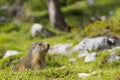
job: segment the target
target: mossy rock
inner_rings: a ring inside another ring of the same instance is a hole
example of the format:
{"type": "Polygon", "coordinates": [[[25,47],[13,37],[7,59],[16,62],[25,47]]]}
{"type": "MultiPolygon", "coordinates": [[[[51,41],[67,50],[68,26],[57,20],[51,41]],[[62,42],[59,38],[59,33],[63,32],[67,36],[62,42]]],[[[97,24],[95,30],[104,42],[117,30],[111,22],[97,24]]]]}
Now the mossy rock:
{"type": "Polygon", "coordinates": [[[96,21],[93,23],[87,25],[84,30],[83,33],[84,36],[94,37],[99,36],[107,36],[111,37],[112,36],[116,36],[120,37],[119,35],[120,31],[119,33],[120,29],[120,26],[119,28],[120,24],[118,20],[110,19],[106,20],[108,21],[96,21]]]}

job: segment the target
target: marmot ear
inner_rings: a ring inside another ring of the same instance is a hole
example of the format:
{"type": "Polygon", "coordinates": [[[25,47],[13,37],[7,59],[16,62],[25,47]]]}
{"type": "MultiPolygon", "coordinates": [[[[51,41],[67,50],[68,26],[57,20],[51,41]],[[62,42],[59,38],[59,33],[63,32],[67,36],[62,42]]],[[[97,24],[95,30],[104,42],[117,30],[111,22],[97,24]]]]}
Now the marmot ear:
{"type": "Polygon", "coordinates": [[[38,43],[33,42],[31,46],[31,49],[34,49],[36,44],[38,43]]]}

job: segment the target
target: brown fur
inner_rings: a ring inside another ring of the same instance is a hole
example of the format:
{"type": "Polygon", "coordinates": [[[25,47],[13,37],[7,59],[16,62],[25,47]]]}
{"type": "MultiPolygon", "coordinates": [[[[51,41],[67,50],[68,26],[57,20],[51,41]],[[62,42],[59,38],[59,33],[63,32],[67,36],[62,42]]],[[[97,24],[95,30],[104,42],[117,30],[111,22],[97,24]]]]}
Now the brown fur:
{"type": "Polygon", "coordinates": [[[26,55],[27,56],[22,59],[14,66],[13,71],[24,71],[26,69],[31,69],[35,70],[40,69],[44,69],[45,67],[45,60],[46,54],[49,48],[49,44],[41,42],[36,43],[32,44],[32,45],[29,50],[28,54],[26,55]]]}

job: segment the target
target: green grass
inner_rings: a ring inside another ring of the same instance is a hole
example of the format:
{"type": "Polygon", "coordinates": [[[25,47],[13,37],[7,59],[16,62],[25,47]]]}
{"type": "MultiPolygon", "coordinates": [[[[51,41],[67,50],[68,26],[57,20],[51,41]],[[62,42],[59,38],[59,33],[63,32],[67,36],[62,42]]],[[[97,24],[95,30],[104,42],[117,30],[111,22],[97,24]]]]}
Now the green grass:
{"type": "Polygon", "coordinates": [[[95,74],[90,76],[87,80],[91,80],[95,79],[102,80],[100,79],[105,80],[113,80],[118,76],[120,75],[119,69],[120,65],[119,66],[120,62],[120,61],[117,61],[113,63],[105,63],[100,65],[99,63],[101,63],[106,56],[104,54],[108,55],[106,53],[102,53],[100,52],[98,57],[96,61],[88,63],[84,63],[83,60],[83,58],[77,58],[77,61],[74,63],[69,62],[69,59],[73,57],[73,56],[76,57],[78,56],[76,54],[68,56],[54,55],[47,55],[46,62],[47,66],[46,69],[42,70],[35,70],[37,71],[31,70],[27,70],[23,72],[12,72],[12,69],[15,64],[20,58],[21,57],[25,55],[19,55],[0,60],[0,65],[3,65],[0,68],[0,79],[3,79],[8,80],[6,79],[13,80],[11,79],[18,80],[22,79],[27,80],[32,80],[32,79],[36,80],[40,79],[41,80],[54,80],[52,79],[69,80],[67,79],[72,80],[77,80],[81,79],[77,77],[78,73],[84,72],[86,73],[90,73],[94,71],[96,72],[95,74]],[[65,66],[64,68],[62,67],[65,66]],[[96,63],[97,61],[97,65],[96,63]]]}
{"type": "MultiPolygon", "coordinates": [[[[86,1],[79,1],[76,3],[72,4],[72,3],[66,6],[62,7],[62,10],[65,18],[68,24],[73,27],[70,33],[64,32],[51,28],[48,17],[48,13],[45,9],[41,11],[35,10],[30,10],[27,6],[25,9],[27,12],[35,16],[37,20],[37,22],[42,24],[48,29],[56,34],[54,37],[46,38],[36,37],[35,39],[31,39],[30,33],[30,29],[33,23],[28,21],[21,21],[20,24],[16,24],[13,22],[8,23],[1,25],[0,26],[0,80],[114,80],[118,77],[120,76],[120,60],[115,62],[111,63],[106,62],[106,58],[109,54],[109,52],[98,52],[97,57],[97,59],[93,62],[85,63],[83,62],[84,58],[79,58],[78,59],[76,51],[74,54],[68,56],[58,55],[47,55],[46,60],[46,69],[42,70],[38,70],[34,71],[35,70],[29,70],[22,72],[12,72],[12,69],[15,64],[24,56],[25,56],[30,46],[33,42],[41,42],[41,41],[50,43],[51,47],[52,46],[59,43],[71,43],[74,45],[78,44],[84,37],[106,36],[114,35],[118,37],[119,37],[120,32],[120,25],[119,21],[120,17],[120,6],[119,8],[120,1],[118,0],[111,0],[113,1],[107,0],[96,0],[94,5],[90,6],[86,5],[86,1]],[[109,18],[108,19],[107,21],[99,21],[92,23],[88,25],[83,28],[83,24],[87,22],[92,16],[97,15],[95,14],[102,16],[100,15],[105,15],[109,18]],[[4,59],[2,58],[4,54],[7,50],[17,50],[21,52],[22,52],[22,54],[8,57],[4,59]],[[89,73],[93,72],[94,70],[96,73],[85,79],[78,78],[78,73],[89,73]],[[68,61],[71,58],[77,58],[77,61],[73,63],[68,61]],[[108,11],[109,11],[113,9],[114,13],[112,16],[108,16],[108,11]],[[103,32],[107,30],[109,32],[105,32],[106,34],[103,32]]],[[[120,51],[120,50],[117,50],[118,56],[120,51]]],[[[38,6],[32,5],[36,8],[38,6]]],[[[3,0],[2,1],[1,5],[3,2],[3,0]]]]}

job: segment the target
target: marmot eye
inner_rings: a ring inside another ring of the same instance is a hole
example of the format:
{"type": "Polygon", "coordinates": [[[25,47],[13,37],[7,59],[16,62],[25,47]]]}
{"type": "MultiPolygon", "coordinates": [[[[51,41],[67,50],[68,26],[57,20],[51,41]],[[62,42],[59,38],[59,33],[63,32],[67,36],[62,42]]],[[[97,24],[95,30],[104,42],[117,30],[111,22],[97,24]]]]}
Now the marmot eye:
{"type": "Polygon", "coordinates": [[[40,44],[39,42],[39,46],[42,46],[41,42],[40,44]]]}

